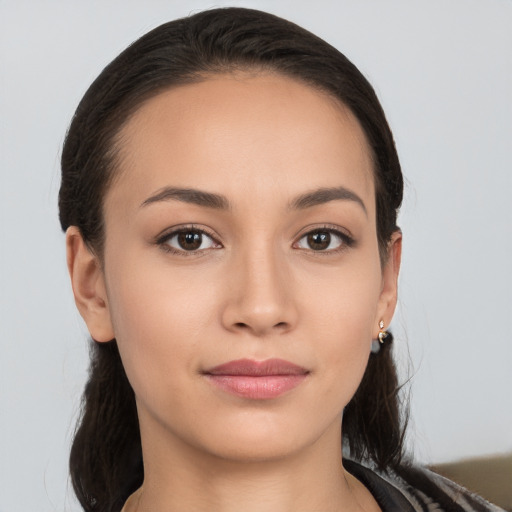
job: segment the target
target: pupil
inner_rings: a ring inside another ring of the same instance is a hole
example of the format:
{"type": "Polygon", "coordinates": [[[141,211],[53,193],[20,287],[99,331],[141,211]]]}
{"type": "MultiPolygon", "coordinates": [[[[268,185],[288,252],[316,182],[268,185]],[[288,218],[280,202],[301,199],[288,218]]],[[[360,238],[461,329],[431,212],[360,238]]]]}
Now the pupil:
{"type": "Polygon", "coordinates": [[[310,247],[314,250],[320,250],[328,248],[330,244],[331,238],[330,233],[326,232],[317,232],[312,234],[308,235],[308,243],[310,247]]]}
{"type": "Polygon", "coordinates": [[[181,247],[185,250],[194,250],[198,249],[201,245],[202,241],[202,237],[201,233],[191,232],[183,232],[178,234],[178,242],[181,247]]]}

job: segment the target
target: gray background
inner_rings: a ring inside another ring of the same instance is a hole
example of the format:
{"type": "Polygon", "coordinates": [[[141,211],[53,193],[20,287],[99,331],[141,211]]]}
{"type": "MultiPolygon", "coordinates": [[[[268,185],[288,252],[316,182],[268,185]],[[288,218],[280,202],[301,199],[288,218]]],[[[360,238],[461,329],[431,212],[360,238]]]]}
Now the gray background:
{"type": "Polygon", "coordinates": [[[64,239],[58,228],[56,202],[59,183],[59,155],[66,127],[83,92],[103,67],[132,40],[164,21],[212,6],[241,5],[265,9],[295,21],[328,40],[355,62],[375,86],[394,131],[407,183],[407,196],[401,217],[405,240],[400,307],[394,323],[403,374],[412,374],[413,411],[409,442],[421,462],[435,462],[512,450],[512,268],[512,169],[512,4],[510,0],[262,1],[117,1],[0,0],[0,316],[0,512],[78,510],[67,481],[67,453],[87,366],[86,330],[75,310],[65,268],[64,239]]]}

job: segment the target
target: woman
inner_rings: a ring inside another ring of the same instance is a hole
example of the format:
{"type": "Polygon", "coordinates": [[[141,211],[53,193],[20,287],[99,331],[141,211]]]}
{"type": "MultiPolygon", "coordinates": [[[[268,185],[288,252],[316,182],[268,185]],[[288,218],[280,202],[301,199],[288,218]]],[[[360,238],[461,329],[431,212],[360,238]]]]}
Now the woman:
{"type": "Polygon", "coordinates": [[[93,339],[90,376],[70,461],[73,485],[84,510],[138,512],[168,510],[369,510],[496,510],[492,506],[439,478],[403,463],[404,413],[400,412],[399,388],[390,349],[392,337],[386,330],[395,309],[402,236],[395,219],[402,199],[403,178],[390,130],[372,87],[348,60],[328,44],[295,25],[263,12],[220,8],[160,26],[130,46],[103,71],[84,96],[71,123],[62,154],[62,181],[59,199],[61,226],[66,232],[68,264],[76,302],[93,339]]]}

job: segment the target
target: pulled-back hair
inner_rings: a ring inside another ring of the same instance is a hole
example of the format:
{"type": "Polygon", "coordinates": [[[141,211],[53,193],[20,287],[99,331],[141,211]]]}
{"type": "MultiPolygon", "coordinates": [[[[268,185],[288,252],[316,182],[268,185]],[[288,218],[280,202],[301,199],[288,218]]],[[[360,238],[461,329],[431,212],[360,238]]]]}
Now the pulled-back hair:
{"type": "MultiPolygon", "coordinates": [[[[403,180],[392,134],[373,88],[355,66],[342,54],[323,40],[292,23],[267,13],[243,8],[224,8],[207,11],[161,25],[132,44],[107,66],[89,88],[80,103],[72,120],[62,152],[62,179],[59,197],[60,220],[63,231],[72,225],[77,226],[89,248],[102,260],[104,239],[103,203],[106,191],[116,173],[117,137],[121,128],[144,101],[176,85],[203,81],[213,74],[237,71],[272,72],[286,76],[328,93],[350,109],[361,125],[372,153],[376,196],[376,221],[381,263],[385,262],[390,239],[396,228],[397,212],[402,200],[403,180]]],[[[119,511],[128,496],[142,484],[144,475],[140,435],[134,393],[126,376],[115,340],[108,343],[91,343],[91,360],[89,376],[83,396],[82,411],[77,427],[70,455],[70,471],[74,489],[85,511],[119,511]]],[[[383,470],[398,468],[403,451],[404,415],[400,413],[399,387],[391,350],[390,336],[377,354],[372,354],[358,390],[344,411],[342,428],[344,445],[353,459],[368,462],[383,470]]]]}

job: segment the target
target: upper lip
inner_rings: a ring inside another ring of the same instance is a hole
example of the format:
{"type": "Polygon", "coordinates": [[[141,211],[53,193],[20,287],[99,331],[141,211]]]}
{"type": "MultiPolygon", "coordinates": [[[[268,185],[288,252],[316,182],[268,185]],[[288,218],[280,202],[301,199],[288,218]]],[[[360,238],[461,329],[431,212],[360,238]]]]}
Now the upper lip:
{"type": "Polygon", "coordinates": [[[262,361],[243,359],[235,360],[216,366],[203,372],[210,375],[243,376],[267,376],[290,375],[301,375],[309,373],[307,369],[282,359],[273,358],[262,361]]]}

